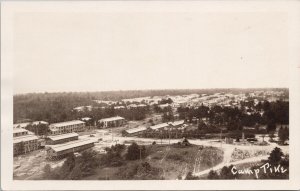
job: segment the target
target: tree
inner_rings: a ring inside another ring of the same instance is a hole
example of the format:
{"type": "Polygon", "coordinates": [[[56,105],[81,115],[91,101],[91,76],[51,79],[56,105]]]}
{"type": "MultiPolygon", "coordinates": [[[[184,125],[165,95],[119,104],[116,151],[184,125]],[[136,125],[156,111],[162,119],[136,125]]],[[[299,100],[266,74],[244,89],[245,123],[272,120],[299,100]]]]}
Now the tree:
{"type": "Polygon", "coordinates": [[[275,137],[274,133],[270,133],[269,136],[270,140],[268,141],[273,142],[275,137]]]}
{"type": "Polygon", "coordinates": [[[44,176],[46,177],[50,177],[51,175],[51,168],[50,164],[46,164],[43,170],[44,172],[44,176]]]}
{"type": "Polygon", "coordinates": [[[66,160],[63,165],[63,167],[67,168],[65,169],[69,171],[72,170],[75,166],[75,156],[72,152],[71,154],[69,154],[66,160]]]}
{"type": "Polygon", "coordinates": [[[270,121],[267,126],[267,130],[268,132],[273,131],[276,129],[276,126],[274,122],[272,121],[270,121]]]}
{"type": "Polygon", "coordinates": [[[220,174],[220,179],[234,179],[238,178],[237,174],[234,175],[231,171],[231,170],[233,167],[233,165],[228,166],[230,167],[225,166],[221,169],[220,174]]]}
{"type": "Polygon", "coordinates": [[[270,154],[270,156],[268,158],[269,163],[272,164],[279,164],[282,159],[282,158],[284,155],[280,148],[276,147],[275,147],[270,154]]]}
{"type": "Polygon", "coordinates": [[[76,165],[72,171],[71,171],[69,175],[69,179],[74,180],[79,180],[81,179],[83,175],[82,174],[81,166],[80,165],[76,165]]]}
{"type": "Polygon", "coordinates": [[[78,161],[77,161],[76,165],[77,167],[77,163],[80,167],[80,171],[81,169],[82,176],[87,176],[93,174],[95,169],[98,165],[99,164],[98,160],[96,156],[97,156],[96,152],[92,150],[87,150],[81,153],[83,154],[79,157],[78,156],[78,161]]]}
{"type": "Polygon", "coordinates": [[[217,172],[213,170],[209,171],[207,178],[208,179],[219,179],[219,176],[217,172]]]}
{"type": "Polygon", "coordinates": [[[133,142],[128,148],[126,156],[126,159],[131,160],[136,160],[140,158],[140,154],[139,145],[138,147],[137,143],[133,142]]]}
{"type": "Polygon", "coordinates": [[[160,104],[169,104],[173,103],[173,100],[170,98],[166,99],[162,99],[160,102],[160,104]]]}
{"type": "Polygon", "coordinates": [[[185,179],[188,180],[195,180],[200,179],[196,176],[193,176],[192,172],[188,172],[185,179]]]}
{"type": "Polygon", "coordinates": [[[75,166],[75,155],[72,153],[68,155],[65,161],[61,167],[58,174],[59,174],[61,180],[62,179],[68,179],[68,176],[71,171],[72,171],[75,166]]]}
{"type": "Polygon", "coordinates": [[[168,112],[164,112],[162,118],[163,121],[166,122],[173,121],[174,120],[174,116],[172,111],[168,112]]]}
{"type": "Polygon", "coordinates": [[[278,135],[281,142],[283,143],[287,140],[289,139],[289,131],[287,127],[284,128],[282,127],[281,126],[278,132],[278,135]]]}

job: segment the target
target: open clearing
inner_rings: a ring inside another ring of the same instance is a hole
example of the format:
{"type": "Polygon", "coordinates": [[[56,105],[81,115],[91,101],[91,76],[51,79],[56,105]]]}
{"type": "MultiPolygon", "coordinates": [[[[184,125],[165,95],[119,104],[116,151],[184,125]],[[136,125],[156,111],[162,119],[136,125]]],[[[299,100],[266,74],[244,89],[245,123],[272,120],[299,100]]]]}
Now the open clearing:
{"type": "Polygon", "coordinates": [[[141,160],[130,161],[126,161],[125,164],[119,167],[103,167],[96,169],[96,174],[85,178],[86,180],[107,179],[113,180],[118,179],[124,179],[118,175],[119,169],[125,169],[129,171],[137,165],[144,162],[148,162],[151,166],[162,170],[162,175],[164,179],[171,180],[184,178],[188,172],[198,171],[202,171],[206,169],[210,168],[222,162],[223,160],[223,151],[215,147],[205,147],[193,145],[189,146],[180,146],[176,144],[170,145],[150,145],[146,146],[147,152],[147,157],[141,160]]]}

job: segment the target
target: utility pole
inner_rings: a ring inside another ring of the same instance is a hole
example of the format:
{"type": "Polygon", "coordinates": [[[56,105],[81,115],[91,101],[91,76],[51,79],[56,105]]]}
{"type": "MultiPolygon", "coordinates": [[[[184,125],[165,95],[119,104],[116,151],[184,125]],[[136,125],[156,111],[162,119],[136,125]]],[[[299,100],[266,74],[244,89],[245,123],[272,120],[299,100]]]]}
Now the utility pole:
{"type": "Polygon", "coordinates": [[[221,147],[222,149],[222,130],[221,128],[220,141],[221,147]]]}
{"type": "Polygon", "coordinates": [[[162,144],[162,131],[160,129],[161,139],[161,146],[162,144]]]}
{"type": "Polygon", "coordinates": [[[142,157],[141,155],[141,152],[142,148],[140,147],[139,146],[140,154],[140,162],[142,157]]]}
{"type": "Polygon", "coordinates": [[[170,127],[169,129],[169,146],[170,144],[170,127]]]}

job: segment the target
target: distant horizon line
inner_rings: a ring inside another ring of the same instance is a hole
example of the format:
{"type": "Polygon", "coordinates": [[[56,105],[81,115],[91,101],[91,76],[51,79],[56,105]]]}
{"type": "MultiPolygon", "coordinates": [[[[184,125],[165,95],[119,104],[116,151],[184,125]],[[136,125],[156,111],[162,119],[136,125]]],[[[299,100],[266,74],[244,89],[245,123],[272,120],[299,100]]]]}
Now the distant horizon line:
{"type": "Polygon", "coordinates": [[[91,93],[110,92],[124,92],[129,91],[127,92],[134,91],[169,91],[173,90],[177,91],[188,90],[238,90],[257,89],[289,89],[289,87],[253,87],[249,88],[173,88],[167,89],[168,88],[147,89],[129,89],[111,90],[90,90],[83,91],[85,90],[79,91],[39,91],[33,92],[17,93],[15,94],[14,92],[13,96],[31,94],[44,94],[48,93],[48,94],[67,93],[91,93]]]}

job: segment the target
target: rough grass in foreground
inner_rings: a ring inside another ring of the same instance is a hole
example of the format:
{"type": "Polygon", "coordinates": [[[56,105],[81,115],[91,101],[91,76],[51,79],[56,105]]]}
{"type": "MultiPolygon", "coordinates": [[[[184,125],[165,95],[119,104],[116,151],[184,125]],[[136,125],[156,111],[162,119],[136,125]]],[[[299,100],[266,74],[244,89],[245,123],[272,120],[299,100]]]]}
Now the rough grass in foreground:
{"type": "Polygon", "coordinates": [[[171,180],[184,178],[189,172],[197,171],[201,171],[212,167],[222,162],[223,158],[223,150],[213,147],[205,147],[193,145],[187,146],[180,146],[176,144],[170,145],[161,145],[157,144],[155,145],[150,145],[146,146],[146,157],[141,160],[127,160],[123,157],[121,166],[102,166],[96,169],[95,174],[84,178],[86,180],[131,180],[142,179],[146,180],[161,179],[166,179],[171,180]]]}

